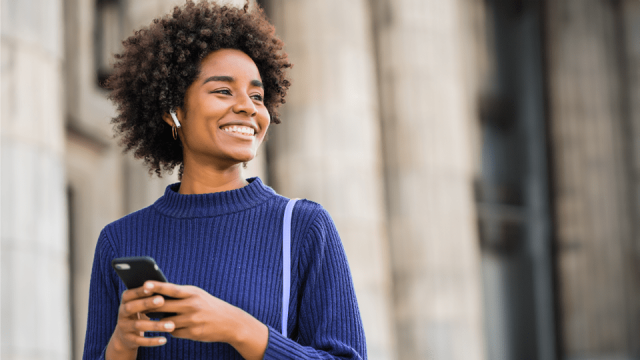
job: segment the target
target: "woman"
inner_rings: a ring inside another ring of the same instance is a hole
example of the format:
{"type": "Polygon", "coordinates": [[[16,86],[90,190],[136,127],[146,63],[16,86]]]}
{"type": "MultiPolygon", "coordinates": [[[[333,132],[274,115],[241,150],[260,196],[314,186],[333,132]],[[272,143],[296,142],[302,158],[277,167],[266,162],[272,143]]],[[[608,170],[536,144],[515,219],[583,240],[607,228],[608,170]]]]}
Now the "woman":
{"type": "Polygon", "coordinates": [[[247,5],[242,9],[189,2],[126,40],[123,53],[116,56],[115,74],[108,81],[119,114],[113,121],[127,151],[131,150],[158,175],[179,165],[181,182],[170,186],[154,204],[105,226],[97,243],[91,279],[89,313],[84,359],[299,359],[366,359],[365,339],[348,265],[340,239],[328,213],[319,205],[302,199],[294,207],[291,223],[291,272],[288,325],[284,332],[280,329],[282,309],[283,214],[288,201],[256,178],[246,180],[241,177],[241,165],[253,159],[271,123],[279,123],[277,106],[283,102],[289,85],[284,73],[291,65],[282,51],[283,45],[260,9],[250,12],[247,5]],[[128,256],[153,256],[170,282],[164,283],[149,281],[141,288],[127,290],[110,266],[111,259],[128,256]],[[143,314],[154,311],[177,314],[155,321],[143,314]],[[166,301],[161,294],[175,298],[166,301]]]}

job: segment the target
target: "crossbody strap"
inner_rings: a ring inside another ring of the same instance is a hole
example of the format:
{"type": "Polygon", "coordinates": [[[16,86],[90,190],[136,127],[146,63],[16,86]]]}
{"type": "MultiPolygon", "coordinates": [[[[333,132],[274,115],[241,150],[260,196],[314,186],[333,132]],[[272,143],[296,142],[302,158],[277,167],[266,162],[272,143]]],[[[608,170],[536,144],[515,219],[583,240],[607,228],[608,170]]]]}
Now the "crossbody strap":
{"type": "Polygon", "coordinates": [[[285,209],[283,224],[283,282],[282,305],[282,335],[287,338],[287,328],[289,304],[291,275],[291,221],[293,208],[298,199],[290,199],[285,209]]]}

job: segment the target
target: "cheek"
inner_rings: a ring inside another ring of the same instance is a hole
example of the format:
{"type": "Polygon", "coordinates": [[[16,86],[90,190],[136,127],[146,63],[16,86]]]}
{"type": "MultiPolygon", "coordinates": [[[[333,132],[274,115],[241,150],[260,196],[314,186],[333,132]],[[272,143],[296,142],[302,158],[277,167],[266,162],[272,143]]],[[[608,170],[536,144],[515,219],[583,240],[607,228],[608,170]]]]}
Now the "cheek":
{"type": "Polygon", "coordinates": [[[204,144],[209,144],[213,135],[214,137],[214,132],[208,127],[207,123],[198,118],[191,116],[183,127],[184,141],[190,146],[201,146],[204,144]]]}
{"type": "Polygon", "coordinates": [[[269,113],[265,108],[264,113],[260,120],[261,121],[260,125],[264,130],[265,133],[268,129],[271,123],[271,118],[269,113]]]}

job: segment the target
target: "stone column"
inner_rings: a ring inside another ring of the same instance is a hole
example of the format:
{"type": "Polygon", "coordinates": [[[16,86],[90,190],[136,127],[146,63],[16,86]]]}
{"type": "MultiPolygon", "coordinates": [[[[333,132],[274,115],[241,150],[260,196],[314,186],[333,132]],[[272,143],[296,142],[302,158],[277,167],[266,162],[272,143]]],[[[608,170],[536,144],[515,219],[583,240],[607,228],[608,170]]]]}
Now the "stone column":
{"type": "Polygon", "coordinates": [[[559,308],[563,353],[571,359],[587,359],[637,355],[638,333],[637,294],[635,304],[631,294],[638,292],[638,247],[633,245],[634,199],[630,181],[632,137],[628,123],[629,119],[625,104],[627,75],[621,62],[624,58],[619,29],[620,25],[615,2],[595,0],[555,0],[546,2],[550,120],[552,149],[554,156],[554,174],[559,298],[559,308]]]}
{"type": "Polygon", "coordinates": [[[62,13],[62,0],[39,0],[23,1],[1,0],[1,69],[2,73],[1,108],[1,232],[1,355],[1,359],[68,359],[70,355],[70,331],[68,253],[64,169],[64,131],[62,69],[63,54],[62,13]]]}
{"type": "Polygon", "coordinates": [[[471,161],[470,107],[467,95],[464,63],[463,28],[461,2],[449,0],[370,0],[375,9],[383,135],[394,284],[396,326],[398,333],[398,358],[406,359],[484,360],[479,243],[477,236],[475,205],[472,191],[473,169],[471,161]]]}
{"type": "Polygon", "coordinates": [[[384,208],[384,198],[375,63],[368,3],[364,0],[275,0],[268,3],[277,34],[286,42],[286,50],[295,66],[290,74],[293,82],[283,111],[282,124],[271,127],[268,156],[270,184],[285,196],[307,198],[323,205],[333,217],[342,238],[350,264],[365,328],[370,359],[395,359],[393,324],[391,318],[387,233],[384,208]]]}
{"type": "MultiPolygon", "coordinates": [[[[640,272],[636,270],[640,261],[640,207],[638,201],[640,197],[640,2],[631,0],[624,0],[619,11],[618,26],[622,26],[624,46],[627,51],[622,55],[625,56],[626,74],[625,79],[628,93],[626,98],[628,115],[628,134],[631,138],[625,151],[632,157],[631,172],[631,195],[629,200],[634,207],[631,220],[634,227],[629,246],[629,251],[627,255],[626,270],[628,278],[628,303],[630,307],[628,317],[629,330],[631,338],[640,339],[640,287],[631,285],[640,283],[640,272]]],[[[640,341],[632,341],[628,352],[640,357],[640,341]]]]}

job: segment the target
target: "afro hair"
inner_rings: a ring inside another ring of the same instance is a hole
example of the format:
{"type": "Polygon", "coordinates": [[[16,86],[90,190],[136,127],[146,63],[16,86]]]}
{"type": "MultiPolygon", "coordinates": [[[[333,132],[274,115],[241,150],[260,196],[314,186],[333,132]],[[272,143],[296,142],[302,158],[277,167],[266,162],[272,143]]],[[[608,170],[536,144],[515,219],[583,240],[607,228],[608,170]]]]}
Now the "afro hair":
{"type": "Polygon", "coordinates": [[[171,129],[161,118],[173,108],[183,107],[187,88],[198,78],[201,60],[212,52],[221,49],[236,49],[244,52],[254,61],[262,78],[265,93],[264,102],[273,123],[280,123],[277,107],[285,102],[286,93],[290,85],[285,73],[287,68],[292,66],[283,50],[284,43],[275,36],[275,29],[268,21],[262,9],[257,6],[250,11],[248,4],[241,8],[223,6],[205,1],[197,4],[189,0],[182,7],[175,7],[171,13],[153,20],[151,25],[137,31],[123,42],[124,52],[115,55],[114,73],[106,80],[106,86],[111,92],[109,97],[117,107],[117,116],[111,120],[125,152],[133,151],[134,157],[143,159],[150,172],[162,177],[162,170],[170,172],[178,165],[182,176],[183,167],[182,143],[173,139],[171,129]]]}

